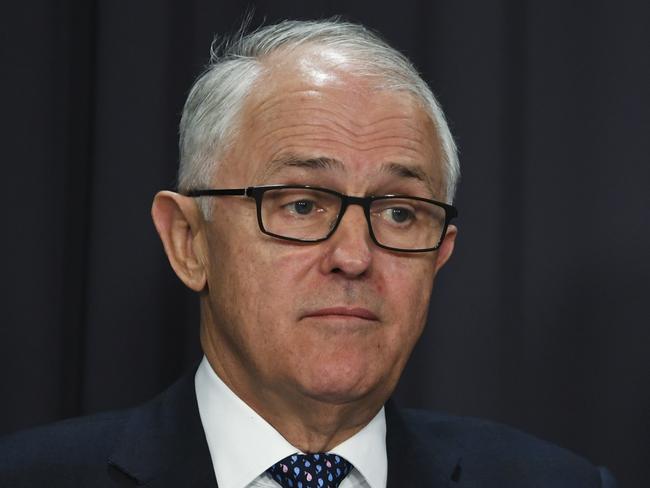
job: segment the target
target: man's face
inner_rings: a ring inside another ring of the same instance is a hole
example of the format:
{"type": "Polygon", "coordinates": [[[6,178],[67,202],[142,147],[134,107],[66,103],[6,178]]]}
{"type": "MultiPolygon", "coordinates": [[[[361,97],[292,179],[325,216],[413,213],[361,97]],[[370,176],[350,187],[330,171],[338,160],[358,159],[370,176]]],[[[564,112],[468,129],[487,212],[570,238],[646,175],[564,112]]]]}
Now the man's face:
{"type": "MultiPolygon", "coordinates": [[[[371,398],[382,402],[390,394],[425,323],[438,253],[398,253],[379,248],[371,241],[362,207],[349,206],[335,234],[328,240],[312,245],[279,240],[259,232],[254,200],[240,197],[221,197],[213,200],[212,217],[206,224],[208,288],[204,298],[203,343],[212,363],[245,400],[254,405],[256,395],[304,396],[335,404],[371,398]]],[[[301,184],[325,187],[354,196],[402,194],[441,199],[442,176],[433,124],[414,99],[405,93],[373,90],[365,81],[328,67],[322,56],[306,55],[299,61],[278,59],[272,74],[265,77],[247,100],[235,142],[215,175],[214,187],[229,188],[274,184],[301,184]]]]}

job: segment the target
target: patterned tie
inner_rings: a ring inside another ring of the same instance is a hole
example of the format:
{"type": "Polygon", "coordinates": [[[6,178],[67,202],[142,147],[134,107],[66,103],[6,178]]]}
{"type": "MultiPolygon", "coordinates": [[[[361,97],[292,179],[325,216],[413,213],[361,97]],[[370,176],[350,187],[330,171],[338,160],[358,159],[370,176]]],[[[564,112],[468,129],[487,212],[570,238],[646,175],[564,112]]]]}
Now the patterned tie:
{"type": "Polygon", "coordinates": [[[332,454],[315,453],[317,454],[295,454],[282,460],[271,467],[266,471],[284,488],[337,488],[354,466],[340,456],[332,454]]]}

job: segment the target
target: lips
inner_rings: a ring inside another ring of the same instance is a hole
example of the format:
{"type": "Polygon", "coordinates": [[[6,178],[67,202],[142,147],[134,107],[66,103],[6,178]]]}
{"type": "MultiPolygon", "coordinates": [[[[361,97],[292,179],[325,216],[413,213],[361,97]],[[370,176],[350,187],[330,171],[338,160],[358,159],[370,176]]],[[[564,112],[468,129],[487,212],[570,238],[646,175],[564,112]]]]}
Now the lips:
{"type": "Polygon", "coordinates": [[[361,307],[329,307],[327,308],[319,309],[305,314],[304,318],[317,317],[347,318],[345,317],[368,320],[371,321],[377,321],[378,317],[373,312],[361,307]]]}

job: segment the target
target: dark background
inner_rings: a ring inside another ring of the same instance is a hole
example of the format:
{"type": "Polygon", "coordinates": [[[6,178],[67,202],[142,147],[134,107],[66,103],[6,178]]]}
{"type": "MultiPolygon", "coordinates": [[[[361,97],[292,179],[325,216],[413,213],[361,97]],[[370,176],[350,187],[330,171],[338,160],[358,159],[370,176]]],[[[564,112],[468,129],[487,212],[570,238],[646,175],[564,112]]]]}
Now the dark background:
{"type": "MultiPolygon", "coordinates": [[[[649,2],[406,0],[397,2],[303,1],[256,1],[253,24],[285,18],[310,18],[340,14],[376,29],[415,61],[443,104],[461,151],[462,181],[457,199],[460,233],[454,257],[439,277],[432,302],[429,326],[410,363],[397,394],[401,403],[500,420],[562,445],[612,469],[624,486],[644,486],[650,476],[650,259],[650,6],[649,2]]],[[[180,111],[191,82],[205,64],[212,35],[236,29],[246,6],[214,0],[144,1],[87,0],[74,2],[33,1],[0,6],[2,190],[2,320],[0,324],[0,434],[74,415],[139,403],[164,388],[199,358],[197,298],[185,290],[169,268],[148,214],[156,190],[173,187],[177,162],[176,135],[180,111]]]]}

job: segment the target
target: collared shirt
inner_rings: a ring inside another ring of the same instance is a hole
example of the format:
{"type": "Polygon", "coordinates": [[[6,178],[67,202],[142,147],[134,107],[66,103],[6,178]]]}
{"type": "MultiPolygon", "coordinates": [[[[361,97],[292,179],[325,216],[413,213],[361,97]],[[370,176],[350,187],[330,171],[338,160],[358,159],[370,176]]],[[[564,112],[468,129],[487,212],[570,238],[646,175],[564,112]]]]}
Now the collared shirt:
{"type": "MultiPolygon", "coordinates": [[[[292,445],[276,430],[233,392],[218,376],[204,356],[195,376],[195,386],[199,411],[214,469],[217,482],[220,488],[256,488],[261,487],[276,488],[280,486],[265,472],[269,467],[286,457],[302,451],[292,445]]],[[[342,482],[338,488],[385,488],[387,479],[386,428],[384,408],[362,429],[354,435],[329,451],[343,457],[355,467],[342,482]]]]}

